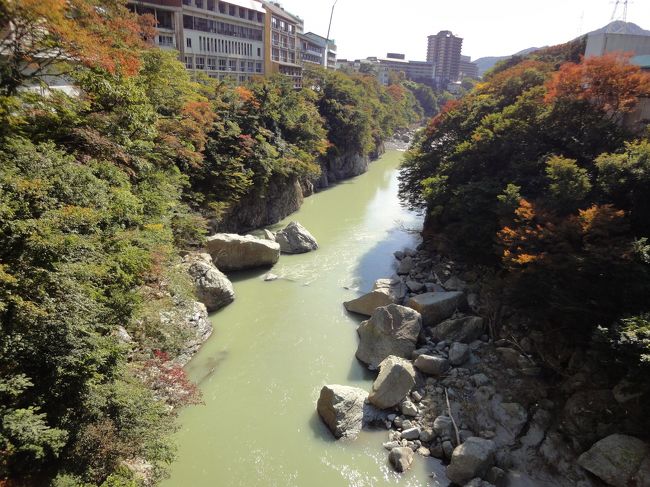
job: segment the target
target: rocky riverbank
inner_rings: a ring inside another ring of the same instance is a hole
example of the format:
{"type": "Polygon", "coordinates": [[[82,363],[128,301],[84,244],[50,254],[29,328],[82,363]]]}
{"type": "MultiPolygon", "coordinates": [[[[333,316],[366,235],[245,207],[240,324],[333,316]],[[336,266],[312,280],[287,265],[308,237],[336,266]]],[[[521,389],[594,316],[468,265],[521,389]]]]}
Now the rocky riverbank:
{"type": "Polygon", "coordinates": [[[423,245],[395,253],[396,275],[378,281],[371,292],[344,304],[349,311],[369,316],[359,327],[358,359],[378,374],[370,392],[334,385],[323,387],[317,406],[318,413],[337,438],[354,438],[362,427],[382,427],[388,430],[385,447],[388,452],[388,462],[399,472],[407,470],[418,455],[435,457],[447,464],[447,479],[455,485],[488,486],[522,485],[565,486],[650,486],[650,446],[633,436],[617,434],[602,410],[622,406],[608,391],[575,391],[571,394],[558,394],[554,387],[558,383],[546,377],[541,362],[534,352],[534,338],[522,336],[498,321],[510,322],[519,318],[514,312],[494,313],[480,270],[469,268],[430,251],[423,245]]]}

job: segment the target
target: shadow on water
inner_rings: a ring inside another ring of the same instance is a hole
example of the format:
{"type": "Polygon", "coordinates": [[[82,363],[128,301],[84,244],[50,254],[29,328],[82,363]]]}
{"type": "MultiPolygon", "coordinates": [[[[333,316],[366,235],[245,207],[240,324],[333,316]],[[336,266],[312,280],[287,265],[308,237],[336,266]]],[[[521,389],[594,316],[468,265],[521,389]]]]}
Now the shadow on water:
{"type": "Polygon", "coordinates": [[[207,358],[202,365],[202,367],[205,371],[196,381],[199,386],[212,377],[222,363],[227,359],[229,355],[229,351],[223,350],[218,352],[217,356],[207,358]]]}
{"type": "Polygon", "coordinates": [[[317,412],[314,412],[310,417],[309,422],[309,426],[312,432],[314,437],[324,441],[328,443],[332,443],[336,442],[336,439],[321,419],[317,412]]]}
{"type": "Polygon", "coordinates": [[[377,373],[376,371],[372,371],[367,368],[365,364],[364,364],[355,357],[353,357],[350,369],[348,373],[347,379],[350,381],[373,381],[376,379],[377,373]]]}
{"type": "Polygon", "coordinates": [[[396,264],[393,260],[393,254],[396,250],[413,247],[419,238],[419,231],[415,232],[411,229],[407,229],[398,222],[396,222],[395,226],[389,230],[386,237],[380,241],[361,257],[353,275],[353,281],[358,288],[365,293],[370,291],[375,281],[382,278],[388,278],[395,272],[396,264]],[[387,263],[391,266],[386,274],[387,263]]]}

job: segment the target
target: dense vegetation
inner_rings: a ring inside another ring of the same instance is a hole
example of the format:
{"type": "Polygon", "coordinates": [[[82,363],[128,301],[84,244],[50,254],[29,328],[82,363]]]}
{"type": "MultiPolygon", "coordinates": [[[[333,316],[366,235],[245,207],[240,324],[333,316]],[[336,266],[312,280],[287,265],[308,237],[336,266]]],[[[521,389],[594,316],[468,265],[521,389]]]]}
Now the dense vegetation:
{"type": "Polygon", "coordinates": [[[313,70],[306,89],[295,92],[283,77],[260,79],[245,87],[208,79],[192,80],[174,55],[149,48],[143,40],[151,33],[149,20],[130,16],[122,1],[59,0],[1,2],[0,31],[6,32],[11,21],[23,42],[6,36],[0,64],[0,485],[138,485],[142,471],[152,480],[160,479],[175,450],[169,439],[178,406],[199,401],[197,391],[174,361],[189,335],[182,325],[182,310],[193,303],[191,285],[179,266],[179,251],[200,245],[209,219],[219,220],[243,196],[262,192],[272,177],[318,178],[321,160],[343,148],[366,154],[391,131],[417,120],[422,114],[414,97],[401,86],[381,87],[374,79],[313,70]],[[67,73],[79,93],[73,97],[59,91],[20,91],[25,82],[41,82],[54,73],[67,73]]]}
{"type": "Polygon", "coordinates": [[[450,249],[467,261],[493,266],[500,280],[500,295],[535,319],[536,326],[564,343],[587,344],[597,335],[597,342],[609,344],[602,361],[610,361],[617,374],[632,373],[646,378],[650,361],[650,341],[647,297],[650,292],[650,192],[650,130],[641,124],[631,125],[629,115],[641,98],[650,96],[650,75],[629,64],[626,56],[613,55],[582,60],[578,54],[584,45],[579,41],[501,63],[464,98],[446,105],[441,114],[431,120],[409,152],[401,174],[401,195],[409,205],[426,209],[427,229],[444,237],[450,249]]]}

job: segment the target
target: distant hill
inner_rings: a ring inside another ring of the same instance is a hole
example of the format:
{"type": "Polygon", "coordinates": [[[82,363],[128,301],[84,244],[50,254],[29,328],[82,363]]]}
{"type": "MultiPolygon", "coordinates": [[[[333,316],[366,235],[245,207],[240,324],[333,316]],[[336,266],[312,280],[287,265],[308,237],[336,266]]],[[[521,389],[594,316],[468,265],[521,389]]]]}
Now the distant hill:
{"type": "Polygon", "coordinates": [[[650,36],[650,31],[646,30],[635,24],[630,22],[615,21],[601,28],[588,33],[587,35],[591,34],[608,33],[606,32],[615,33],[622,33],[634,35],[639,35],[650,36]]]}
{"type": "MultiPolygon", "coordinates": [[[[635,24],[630,22],[614,21],[601,28],[585,34],[585,35],[602,33],[622,33],[634,35],[643,35],[650,36],[650,31],[646,30],[635,24]]],[[[479,67],[479,76],[481,76],[499,62],[509,58],[514,55],[526,55],[541,48],[529,48],[512,55],[506,56],[493,56],[480,58],[474,61],[479,67]]]]}
{"type": "Polygon", "coordinates": [[[474,63],[478,65],[479,71],[479,76],[482,76],[486,71],[490,69],[499,62],[507,59],[515,55],[526,55],[537,50],[542,48],[532,47],[518,52],[512,55],[504,56],[497,56],[483,57],[473,61],[474,63]]]}

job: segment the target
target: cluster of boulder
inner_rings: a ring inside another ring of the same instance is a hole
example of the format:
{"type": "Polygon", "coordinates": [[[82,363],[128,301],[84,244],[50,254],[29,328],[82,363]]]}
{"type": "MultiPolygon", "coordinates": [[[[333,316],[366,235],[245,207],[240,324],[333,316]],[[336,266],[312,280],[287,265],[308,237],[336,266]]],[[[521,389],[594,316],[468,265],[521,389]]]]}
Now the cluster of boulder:
{"type": "Polygon", "coordinates": [[[236,297],[232,283],[224,273],[259,268],[271,267],[279,261],[281,253],[295,254],[307,252],[318,249],[317,241],[303,226],[296,222],[292,222],[276,234],[265,230],[265,239],[250,235],[243,235],[222,233],[213,235],[207,238],[204,252],[190,252],[182,257],[181,267],[190,277],[194,287],[194,293],[198,301],[178,304],[172,311],[161,312],[161,320],[178,323],[187,330],[189,338],[176,361],[183,365],[188,362],[206,340],[211,336],[213,330],[207,315],[232,303],[236,297]]]}
{"type": "Polygon", "coordinates": [[[347,310],[369,317],[358,327],[359,341],[356,357],[378,374],[370,391],[334,385],[325,386],[318,401],[317,412],[337,438],[354,438],[363,427],[371,425],[388,428],[388,438],[384,444],[390,465],[399,473],[407,470],[418,455],[436,457],[447,463],[447,475],[452,484],[476,486],[505,486],[512,471],[532,485],[539,481],[549,485],[590,487],[603,481],[609,485],[648,486],[650,462],[647,445],[636,438],[617,435],[603,439],[577,458],[584,451],[569,445],[560,426],[566,416],[548,396],[548,389],[540,377],[541,371],[531,352],[531,344],[525,341],[488,338],[486,322],[478,314],[480,307],[478,277],[471,272],[461,273],[452,261],[429,255],[420,248],[396,253],[397,271],[394,277],[377,281],[371,291],[344,304],[347,310]],[[355,407],[351,408],[345,397],[340,388],[354,391],[355,407]]]}

